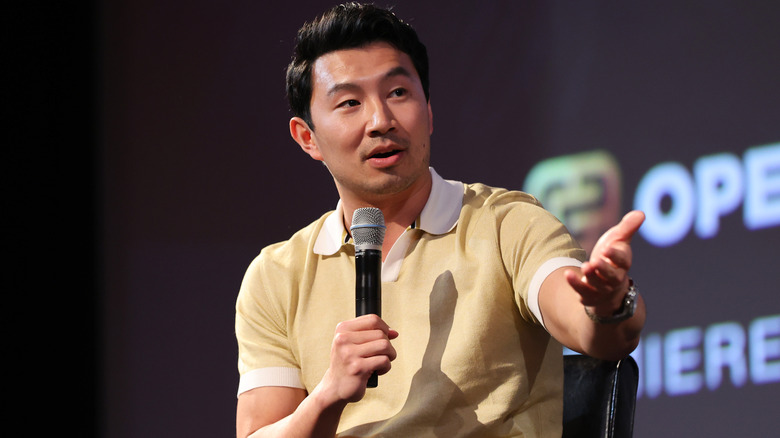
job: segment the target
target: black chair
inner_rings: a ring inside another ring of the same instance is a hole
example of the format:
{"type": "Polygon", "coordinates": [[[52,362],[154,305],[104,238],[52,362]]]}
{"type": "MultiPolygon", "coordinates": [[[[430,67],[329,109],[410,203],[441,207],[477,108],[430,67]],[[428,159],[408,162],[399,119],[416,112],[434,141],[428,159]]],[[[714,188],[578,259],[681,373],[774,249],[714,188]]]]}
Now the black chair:
{"type": "Polygon", "coordinates": [[[631,356],[619,361],[606,361],[580,355],[566,355],[564,359],[564,391],[563,438],[588,438],[592,437],[607,438],[632,438],[638,379],[638,366],[631,356]]]}

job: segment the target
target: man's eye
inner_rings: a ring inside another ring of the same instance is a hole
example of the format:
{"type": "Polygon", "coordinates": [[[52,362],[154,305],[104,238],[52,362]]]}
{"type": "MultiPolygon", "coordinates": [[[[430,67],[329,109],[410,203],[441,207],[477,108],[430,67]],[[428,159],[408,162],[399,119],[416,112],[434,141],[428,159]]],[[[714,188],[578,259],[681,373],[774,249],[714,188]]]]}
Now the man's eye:
{"type": "Polygon", "coordinates": [[[405,95],[407,94],[407,90],[402,88],[399,88],[392,91],[391,94],[396,97],[400,97],[405,95]]]}
{"type": "Polygon", "coordinates": [[[343,107],[352,107],[357,106],[361,103],[360,102],[354,99],[350,99],[343,102],[338,106],[343,107]]]}

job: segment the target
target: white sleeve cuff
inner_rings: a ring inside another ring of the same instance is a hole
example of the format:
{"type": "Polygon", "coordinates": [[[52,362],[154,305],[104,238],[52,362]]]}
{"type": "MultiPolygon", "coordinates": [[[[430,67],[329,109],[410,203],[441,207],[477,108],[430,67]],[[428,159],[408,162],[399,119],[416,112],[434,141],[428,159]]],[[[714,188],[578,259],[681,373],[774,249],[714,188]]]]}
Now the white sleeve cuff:
{"type": "Polygon", "coordinates": [[[538,299],[541,286],[544,281],[551,273],[560,268],[569,266],[574,267],[579,267],[583,264],[580,260],[568,257],[557,257],[548,260],[540,266],[532,278],[527,293],[527,303],[530,310],[546,329],[540,309],[538,299]]]}
{"type": "Polygon", "coordinates": [[[275,386],[291,387],[305,389],[300,378],[300,370],[296,368],[278,367],[268,367],[250,371],[240,376],[239,385],[237,395],[247,391],[258,387],[275,386]]]}

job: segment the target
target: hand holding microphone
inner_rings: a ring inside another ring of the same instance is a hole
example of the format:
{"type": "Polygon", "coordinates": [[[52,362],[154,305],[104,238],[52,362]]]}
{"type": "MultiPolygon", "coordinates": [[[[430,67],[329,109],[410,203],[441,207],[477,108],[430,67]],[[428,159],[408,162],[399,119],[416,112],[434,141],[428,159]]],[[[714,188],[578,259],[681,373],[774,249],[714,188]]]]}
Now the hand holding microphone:
{"type": "MultiPolygon", "coordinates": [[[[357,208],[353,215],[352,225],[350,229],[355,245],[356,289],[356,317],[370,314],[374,314],[381,317],[381,284],[382,246],[385,233],[384,216],[379,208],[357,208]]],[[[373,388],[378,385],[378,373],[374,372],[369,379],[366,387],[373,388]]]]}
{"type": "Polygon", "coordinates": [[[338,324],[332,345],[330,366],[323,377],[322,386],[337,401],[356,402],[363,398],[366,389],[376,387],[378,383],[377,375],[382,375],[390,370],[390,364],[396,357],[396,352],[390,341],[398,336],[398,332],[391,329],[381,318],[381,288],[382,246],[385,232],[383,215],[378,208],[363,208],[355,211],[350,229],[355,243],[356,295],[355,307],[356,318],[338,324]],[[372,372],[366,383],[367,372],[372,372]]]}

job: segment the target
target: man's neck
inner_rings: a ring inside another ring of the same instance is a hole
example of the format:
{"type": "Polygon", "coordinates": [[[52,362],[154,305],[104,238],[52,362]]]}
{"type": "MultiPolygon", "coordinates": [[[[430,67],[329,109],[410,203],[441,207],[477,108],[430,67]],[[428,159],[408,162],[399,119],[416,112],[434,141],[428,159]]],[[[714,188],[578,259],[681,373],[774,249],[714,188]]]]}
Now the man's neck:
{"type": "Polygon", "coordinates": [[[355,198],[341,194],[345,228],[349,230],[354,212],[357,208],[366,207],[375,207],[381,209],[384,216],[386,231],[383,243],[382,254],[383,261],[396,241],[403,233],[419,216],[427,202],[432,188],[432,178],[429,172],[425,177],[405,191],[397,194],[373,198],[369,200],[355,198]]]}

